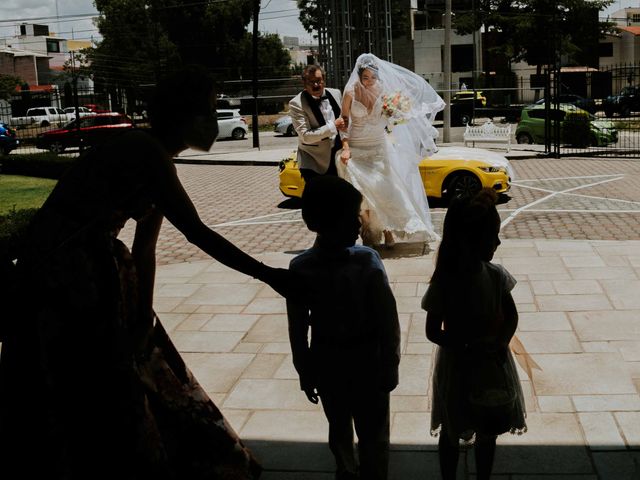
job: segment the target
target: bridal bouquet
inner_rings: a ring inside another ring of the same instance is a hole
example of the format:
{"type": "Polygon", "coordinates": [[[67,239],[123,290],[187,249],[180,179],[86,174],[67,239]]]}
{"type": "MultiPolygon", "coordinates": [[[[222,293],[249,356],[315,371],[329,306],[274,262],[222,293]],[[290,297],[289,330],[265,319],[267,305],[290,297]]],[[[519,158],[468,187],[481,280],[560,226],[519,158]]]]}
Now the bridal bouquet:
{"type": "Polygon", "coordinates": [[[399,92],[383,95],[382,100],[382,115],[386,116],[388,120],[388,125],[386,129],[389,133],[393,126],[406,122],[406,115],[411,109],[411,103],[408,97],[399,92]]]}

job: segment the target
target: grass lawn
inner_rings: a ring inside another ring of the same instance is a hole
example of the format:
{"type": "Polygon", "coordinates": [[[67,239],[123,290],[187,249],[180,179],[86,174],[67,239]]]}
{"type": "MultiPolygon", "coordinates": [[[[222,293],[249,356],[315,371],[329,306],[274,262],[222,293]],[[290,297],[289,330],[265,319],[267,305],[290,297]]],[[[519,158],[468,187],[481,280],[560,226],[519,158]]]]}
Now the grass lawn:
{"type": "Polygon", "coordinates": [[[57,182],[56,180],[15,175],[0,175],[0,215],[5,215],[14,209],[33,208],[38,208],[42,205],[57,182]]]}

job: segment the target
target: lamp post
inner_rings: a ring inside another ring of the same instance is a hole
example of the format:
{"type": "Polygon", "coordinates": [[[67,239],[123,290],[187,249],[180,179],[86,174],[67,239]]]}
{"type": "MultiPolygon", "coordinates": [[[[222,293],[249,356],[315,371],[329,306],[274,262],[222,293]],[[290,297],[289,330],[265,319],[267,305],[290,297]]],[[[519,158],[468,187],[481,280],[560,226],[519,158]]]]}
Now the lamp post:
{"type": "Polygon", "coordinates": [[[252,47],[252,87],[253,103],[252,128],[253,148],[259,148],[258,107],[258,34],[258,20],[260,8],[260,0],[254,0],[253,11],[253,24],[252,47]]]}
{"type": "Polygon", "coordinates": [[[445,5],[445,18],[444,41],[444,63],[443,67],[444,79],[444,87],[443,91],[444,95],[445,109],[443,113],[443,143],[450,143],[451,110],[450,108],[451,94],[450,90],[451,84],[451,18],[452,0],[446,0],[445,5]]]}

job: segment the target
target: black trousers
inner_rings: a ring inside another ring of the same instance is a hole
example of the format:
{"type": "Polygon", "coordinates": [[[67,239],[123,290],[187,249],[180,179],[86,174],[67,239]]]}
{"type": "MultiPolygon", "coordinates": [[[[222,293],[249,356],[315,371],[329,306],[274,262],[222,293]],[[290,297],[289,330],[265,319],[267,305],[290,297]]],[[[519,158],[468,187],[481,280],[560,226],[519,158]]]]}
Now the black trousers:
{"type": "Polygon", "coordinates": [[[388,476],[390,429],[390,394],[374,388],[350,388],[339,389],[333,388],[319,390],[323,408],[329,424],[329,445],[336,462],[336,479],[353,478],[359,473],[360,480],[386,480],[388,476]],[[356,459],[354,441],[354,425],[358,440],[359,463],[356,459]]]}
{"type": "Polygon", "coordinates": [[[332,149],[331,154],[329,166],[327,170],[324,174],[319,173],[311,169],[305,168],[300,168],[301,175],[307,184],[314,177],[325,175],[330,175],[337,176],[338,174],[337,169],[335,163],[335,156],[337,151],[341,149],[341,141],[338,135],[332,149]]]}

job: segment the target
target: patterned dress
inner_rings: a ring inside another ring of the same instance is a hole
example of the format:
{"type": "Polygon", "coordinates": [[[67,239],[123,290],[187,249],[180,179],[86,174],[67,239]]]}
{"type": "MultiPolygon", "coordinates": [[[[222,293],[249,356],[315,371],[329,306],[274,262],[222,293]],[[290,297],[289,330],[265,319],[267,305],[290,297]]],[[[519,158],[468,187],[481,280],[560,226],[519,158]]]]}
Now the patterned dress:
{"type": "Polygon", "coordinates": [[[61,180],[32,222],[18,262],[19,298],[15,298],[18,312],[10,321],[10,329],[3,340],[0,365],[0,472],[22,472],[14,478],[81,479],[257,479],[261,468],[188,369],[158,320],[149,339],[141,341],[136,270],[128,248],[115,237],[127,218],[139,219],[154,209],[154,170],[148,163],[166,159],[166,152],[149,134],[132,131],[104,147],[95,149],[79,160],[61,180]]]}

